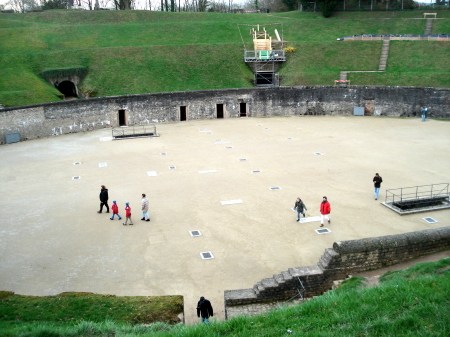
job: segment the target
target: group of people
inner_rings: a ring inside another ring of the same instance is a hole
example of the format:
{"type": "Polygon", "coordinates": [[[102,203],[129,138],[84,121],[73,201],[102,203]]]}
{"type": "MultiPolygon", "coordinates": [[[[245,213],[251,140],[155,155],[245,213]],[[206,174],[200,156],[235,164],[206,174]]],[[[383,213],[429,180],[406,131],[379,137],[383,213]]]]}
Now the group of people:
{"type": "MultiPolygon", "coordinates": [[[[104,205],[106,208],[106,213],[110,213],[108,202],[109,199],[108,190],[105,185],[101,185],[101,189],[99,197],[100,199],[100,210],[96,213],[102,213],[104,205]]],[[[145,194],[142,194],[141,206],[142,216],[141,220],[146,221],[151,221],[148,213],[149,207],[149,201],[145,194]]],[[[133,225],[131,209],[129,202],[125,202],[125,215],[126,219],[123,224],[124,226],[128,225],[128,221],[130,222],[129,225],[133,225]]],[[[119,213],[119,208],[116,201],[113,201],[113,205],[111,206],[112,214],[109,220],[114,220],[114,218],[117,214],[118,220],[122,219],[119,213]]]]}
{"type": "MultiPolygon", "coordinates": [[[[330,225],[331,221],[329,215],[331,212],[331,206],[328,201],[326,196],[323,196],[323,199],[320,205],[321,223],[320,227],[324,227],[323,226],[326,219],[330,225]]],[[[294,208],[297,212],[297,222],[299,222],[302,214],[305,218],[305,212],[307,209],[300,197],[298,197],[295,203],[294,208]]],[[[373,179],[374,186],[375,192],[375,200],[378,200],[380,188],[383,181],[380,175],[376,173],[373,179]]]]}

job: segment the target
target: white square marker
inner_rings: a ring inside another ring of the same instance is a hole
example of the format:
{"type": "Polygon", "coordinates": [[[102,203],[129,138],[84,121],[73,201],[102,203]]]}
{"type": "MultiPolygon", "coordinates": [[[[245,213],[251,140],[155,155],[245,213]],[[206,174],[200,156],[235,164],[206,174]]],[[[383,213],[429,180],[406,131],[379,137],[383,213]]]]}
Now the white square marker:
{"type": "Polygon", "coordinates": [[[317,234],[324,234],[331,233],[331,231],[329,229],[325,228],[320,228],[322,229],[317,229],[315,230],[317,234]]]}
{"type": "Polygon", "coordinates": [[[269,130],[269,128],[264,128],[265,130],[269,130]]]}
{"type": "Polygon", "coordinates": [[[225,149],[232,149],[234,147],[225,147],[225,149]]]}
{"type": "Polygon", "coordinates": [[[166,153],[160,153],[160,155],[164,156],[168,154],[166,153]]]}
{"type": "Polygon", "coordinates": [[[215,173],[218,171],[216,170],[205,170],[203,171],[197,171],[201,174],[210,173],[215,173]]]}
{"type": "Polygon", "coordinates": [[[430,224],[437,223],[439,222],[433,218],[429,217],[424,217],[426,218],[422,218],[423,220],[430,224]]]}
{"type": "Polygon", "coordinates": [[[156,171],[147,171],[148,176],[157,176],[157,175],[156,171]]]}
{"type": "Polygon", "coordinates": [[[203,260],[209,259],[213,259],[214,257],[211,251],[206,251],[208,252],[201,252],[200,255],[203,260]]]}
{"type": "Polygon", "coordinates": [[[282,188],[278,187],[269,187],[270,190],[279,190],[282,188]]]}
{"type": "Polygon", "coordinates": [[[320,156],[324,154],[321,154],[323,153],[317,152],[313,154],[317,155],[321,155],[320,156]]]}
{"type": "Polygon", "coordinates": [[[99,168],[107,167],[107,163],[105,162],[103,163],[99,163],[99,168]]]}
{"type": "Polygon", "coordinates": [[[77,180],[81,179],[81,176],[76,176],[72,177],[72,180],[77,180]]]}
{"type": "Polygon", "coordinates": [[[224,205],[239,204],[244,202],[240,199],[237,199],[235,200],[221,201],[221,204],[224,205]]]}
{"type": "Polygon", "coordinates": [[[300,221],[300,223],[305,223],[319,221],[321,220],[321,217],[319,216],[315,216],[313,217],[301,218],[300,221]]]}
{"type": "Polygon", "coordinates": [[[244,158],[240,158],[240,159],[237,160],[241,162],[247,161],[248,160],[244,158]]]}
{"type": "Polygon", "coordinates": [[[263,171],[259,170],[253,170],[250,172],[255,173],[260,173],[263,171]]]}
{"type": "Polygon", "coordinates": [[[189,232],[191,236],[191,237],[195,237],[202,236],[201,232],[198,230],[191,230],[193,231],[189,231],[189,232]]]}
{"type": "Polygon", "coordinates": [[[292,140],[294,138],[287,137],[289,138],[285,138],[288,140],[292,140]]]}
{"type": "Polygon", "coordinates": [[[172,170],[176,169],[176,166],[169,166],[169,169],[172,170]]]}
{"type": "Polygon", "coordinates": [[[81,165],[81,162],[74,162],[74,165],[81,165]]]}

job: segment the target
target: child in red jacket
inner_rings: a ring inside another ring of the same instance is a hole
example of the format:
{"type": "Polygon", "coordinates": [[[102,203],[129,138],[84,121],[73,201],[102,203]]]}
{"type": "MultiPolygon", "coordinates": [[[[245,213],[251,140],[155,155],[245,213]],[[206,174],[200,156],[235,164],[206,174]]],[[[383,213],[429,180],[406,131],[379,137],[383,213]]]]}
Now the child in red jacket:
{"type": "Polygon", "coordinates": [[[130,207],[128,202],[127,201],[125,209],[126,213],[126,220],[124,224],[123,222],[123,225],[127,225],[128,221],[129,219],[130,221],[130,225],[134,225],[133,224],[131,217],[132,213],[131,215],[131,207],[130,207]]]}
{"type": "Polygon", "coordinates": [[[121,220],[121,216],[119,215],[118,208],[118,204],[117,206],[116,201],[113,201],[113,205],[111,207],[112,213],[113,213],[110,219],[111,220],[113,220],[115,215],[119,216],[118,217],[118,220],[121,220]]]}

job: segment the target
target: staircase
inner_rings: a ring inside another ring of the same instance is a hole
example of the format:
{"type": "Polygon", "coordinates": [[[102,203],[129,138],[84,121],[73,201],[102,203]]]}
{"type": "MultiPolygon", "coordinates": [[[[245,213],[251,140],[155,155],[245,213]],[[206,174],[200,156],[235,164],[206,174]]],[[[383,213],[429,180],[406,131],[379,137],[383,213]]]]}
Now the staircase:
{"type": "Polygon", "coordinates": [[[390,44],[390,40],[388,39],[384,39],[383,42],[380,60],[379,67],[378,71],[385,71],[388,57],[390,44]]]}

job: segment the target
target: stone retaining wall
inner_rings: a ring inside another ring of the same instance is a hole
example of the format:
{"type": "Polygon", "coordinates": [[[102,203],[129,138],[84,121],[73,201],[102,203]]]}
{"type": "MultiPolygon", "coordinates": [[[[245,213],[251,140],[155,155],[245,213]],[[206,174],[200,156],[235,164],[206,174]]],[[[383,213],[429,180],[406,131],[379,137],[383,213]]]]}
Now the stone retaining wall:
{"type": "Polygon", "coordinates": [[[4,143],[6,134],[19,133],[21,140],[31,139],[119,126],[119,116],[121,112],[126,125],[149,124],[179,121],[185,110],[187,120],[208,119],[218,118],[218,111],[223,110],[223,118],[278,116],[323,115],[353,115],[353,107],[364,107],[369,114],[381,116],[403,116],[408,117],[419,116],[422,106],[429,106],[429,117],[450,118],[450,89],[444,88],[394,87],[377,87],[355,86],[346,87],[334,86],[303,86],[299,87],[254,88],[162,93],[83,99],[0,109],[0,144],[4,143]]]}
{"type": "Polygon", "coordinates": [[[334,280],[344,279],[350,274],[364,271],[377,269],[403,262],[425,255],[450,249],[450,227],[439,228],[401,234],[355,240],[335,242],[332,248],[327,248],[316,266],[293,268],[257,282],[252,289],[226,290],[224,294],[225,304],[225,312],[227,318],[227,310],[231,312],[233,306],[247,305],[254,303],[262,303],[287,300],[295,296],[301,288],[298,280],[300,279],[306,290],[302,295],[307,298],[319,295],[331,289],[334,280]]]}

